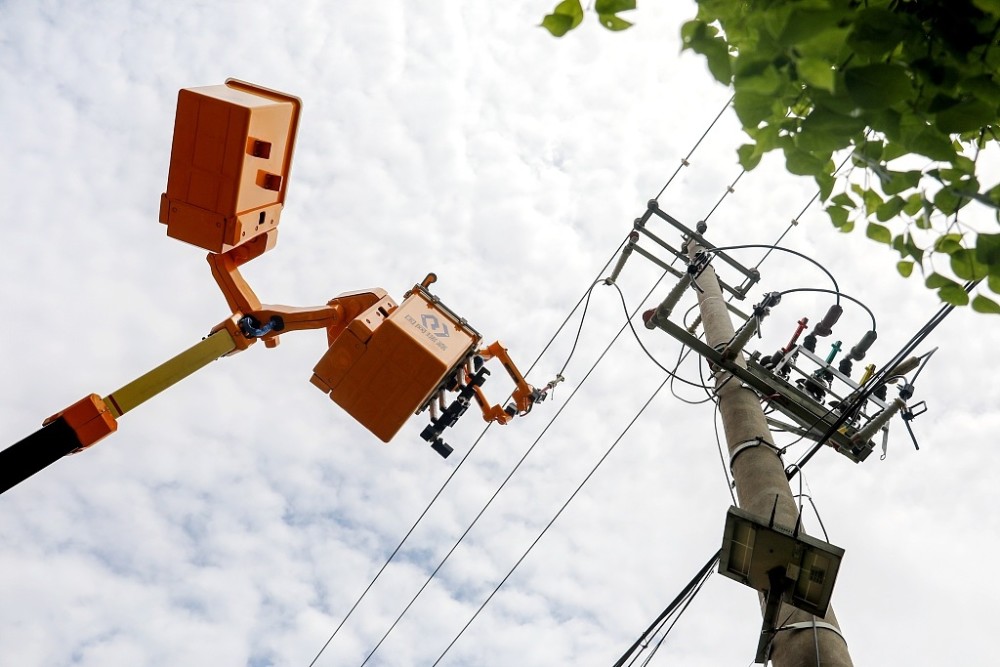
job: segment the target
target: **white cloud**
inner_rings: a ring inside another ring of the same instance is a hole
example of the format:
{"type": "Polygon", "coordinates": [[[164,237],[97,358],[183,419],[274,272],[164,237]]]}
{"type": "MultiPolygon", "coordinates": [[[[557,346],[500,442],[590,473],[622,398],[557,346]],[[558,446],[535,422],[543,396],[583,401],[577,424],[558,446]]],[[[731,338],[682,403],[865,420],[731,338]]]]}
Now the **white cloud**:
{"type": "MultiPolygon", "coordinates": [[[[559,42],[534,26],[550,6],[532,2],[454,8],[446,3],[198,3],[33,3],[17,0],[0,5],[0,124],[8,129],[0,176],[5,205],[0,267],[5,327],[0,430],[9,443],[35,430],[43,418],[91,391],[104,394],[195,342],[227,314],[200,250],[170,240],[155,217],[166,174],[177,88],[240,78],[300,95],[304,109],[279,247],[244,271],[265,301],[316,305],[344,291],[380,285],[396,297],[433,269],[441,296],[490,339],[502,338],[525,369],[729,96],[694,55],[678,53],[677,28],[694,6],[642,7],[635,30],[615,36],[592,24],[559,42]]],[[[0,498],[1,663],[24,665],[308,664],[479,434],[483,424],[472,412],[447,436],[457,452],[444,463],[417,437],[426,417],[412,419],[390,446],[377,441],[306,382],[326,340],[317,332],[288,335],[277,350],[255,349],[221,360],[122,418],[119,432],[85,453],[59,462],[0,498]]],[[[941,345],[917,388],[932,410],[914,422],[922,450],[914,452],[900,423],[893,424],[888,460],[854,465],[825,450],[807,467],[808,482],[832,541],[848,550],[835,601],[856,662],[926,664],[988,661],[990,604],[1000,591],[986,578],[971,597],[954,579],[995,548],[996,388],[988,379],[990,320],[962,310],[951,315],[925,346],[941,345]]],[[[457,665],[544,665],[613,662],[716,549],[728,500],[707,406],[688,407],[664,390],[442,662],[457,665]]],[[[431,665],[612,443],[663,377],[626,332],[568,406],[585,373],[624,321],[617,292],[598,286],[564,385],[522,421],[491,429],[317,664],[359,664],[558,409],[565,411],[369,664],[431,665]]],[[[868,301],[879,317],[879,340],[870,357],[881,363],[937,308],[933,295],[890,274],[889,255],[861,237],[839,235],[812,210],[785,240],[834,271],[843,291],[868,301]]],[[[657,660],[688,665],[740,664],[750,660],[760,623],[753,592],[714,576],[672,633],[657,660]]],[[[717,244],[771,242],[810,199],[811,188],[769,161],[741,180],[708,220],[717,244]]],[[[727,113],[660,199],[662,207],[689,225],[706,216],[739,173],[733,154],[741,135],[727,113]]],[[[762,351],[784,346],[799,316],[820,317],[831,299],[791,294],[765,323],[762,351]]],[[[774,254],[764,266],[762,289],[828,285],[823,274],[799,260],[774,254]]],[[[618,282],[633,309],[660,272],[634,255],[618,282]]],[[[530,377],[544,383],[563,365],[577,329],[573,320],[530,377]]],[[[838,332],[849,346],[868,328],[867,314],[848,306],[838,332]]],[[[666,365],[678,358],[671,338],[639,328],[645,344],[666,365]]],[[[498,402],[510,387],[498,367],[485,389],[498,402]]],[[[761,251],[733,254],[752,266],[761,251]]],[[[654,231],[672,241],[677,235],[658,222],[654,231]]]]}

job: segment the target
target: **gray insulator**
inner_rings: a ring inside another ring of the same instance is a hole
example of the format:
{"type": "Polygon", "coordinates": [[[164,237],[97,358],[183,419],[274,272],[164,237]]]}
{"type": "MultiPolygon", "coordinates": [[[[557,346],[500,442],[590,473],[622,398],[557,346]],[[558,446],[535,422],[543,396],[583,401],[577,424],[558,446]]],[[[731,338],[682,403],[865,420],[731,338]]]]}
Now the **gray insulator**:
{"type": "Polygon", "coordinates": [[[866,333],[858,344],[851,348],[850,353],[850,358],[857,361],[864,359],[865,355],[877,338],[877,331],[871,330],[866,333]]]}
{"type": "Polygon", "coordinates": [[[883,427],[890,421],[892,417],[902,409],[905,405],[902,399],[896,398],[889,406],[889,407],[878,414],[853,436],[852,441],[859,443],[863,443],[869,440],[883,427]]]}

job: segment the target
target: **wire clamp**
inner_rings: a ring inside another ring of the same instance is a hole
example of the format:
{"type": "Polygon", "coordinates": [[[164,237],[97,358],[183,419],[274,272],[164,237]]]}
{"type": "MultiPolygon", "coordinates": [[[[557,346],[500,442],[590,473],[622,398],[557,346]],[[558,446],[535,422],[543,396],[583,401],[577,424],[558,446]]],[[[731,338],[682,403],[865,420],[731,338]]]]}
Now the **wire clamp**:
{"type": "Polygon", "coordinates": [[[765,446],[771,450],[780,457],[783,451],[777,447],[772,443],[767,441],[762,436],[758,436],[753,439],[742,441],[733,446],[730,451],[730,472],[733,473],[733,465],[736,458],[745,451],[754,447],[761,446],[765,446]]]}
{"type": "Polygon", "coordinates": [[[833,625],[822,621],[803,621],[786,625],[776,629],[774,632],[790,630],[806,630],[814,628],[832,631],[842,639],[846,645],[847,641],[840,629],[833,625]]]}

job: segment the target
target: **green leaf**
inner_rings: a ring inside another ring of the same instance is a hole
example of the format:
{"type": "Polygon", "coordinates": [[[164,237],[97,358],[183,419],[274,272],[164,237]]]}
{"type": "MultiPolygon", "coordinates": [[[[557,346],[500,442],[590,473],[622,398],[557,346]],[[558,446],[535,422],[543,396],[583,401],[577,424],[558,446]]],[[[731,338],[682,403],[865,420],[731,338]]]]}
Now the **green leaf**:
{"type": "Polygon", "coordinates": [[[906,199],[906,203],[902,212],[911,217],[916,215],[924,206],[924,196],[918,192],[912,194],[906,199]]]}
{"type": "Polygon", "coordinates": [[[766,95],[771,95],[776,92],[783,82],[783,78],[779,74],[776,68],[770,63],[759,63],[760,66],[740,69],[734,76],[733,81],[734,87],[745,92],[766,95]]]}
{"type": "Polygon", "coordinates": [[[987,279],[987,284],[989,289],[995,293],[1000,294],[1000,274],[995,274],[991,272],[987,279]]]}
{"type": "Polygon", "coordinates": [[[885,56],[895,50],[896,46],[907,36],[907,30],[901,17],[902,12],[898,13],[882,8],[866,8],[856,12],[852,33],[848,39],[848,44],[856,54],[873,58],[885,56]]]}
{"type": "Polygon", "coordinates": [[[844,227],[848,222],[849,211],[845,208],[837,206],[831,206],[826,208],[826,210],[834,226],[839,229],[844,227]]]}
{"type": "Polygon", "coordinates": [[[806,83],[811,86],[833,93],[835,86],[835,70],[828,61],[818,58],[806,58],[799,59],[796,63],[796,70],[800,78],[806,83]]]}
{"type": "Polygon", "coordinates": [[[890,107],[910,97],[913,93],[913,86],[906,69],[898,65],[880,63],[849,68],[845,71],[844,76],[847,91],[852,100],[862,109],[882,109],[890,107]]]}
{"type": "Polygon", "coordinates": [[[830,201],[832,204],[848,208],[852,208],[856,206],[856,202],[845,191],[833,197],[830,201]]]}
{"type": "Polygon", "coordinates": [[[1000,16],[1000,0],[972,0],[974,6],[981,10],[994,16],[1000,16]]]}
{"type": "Polygon", "coordinates": [[[917,263],[921,263],[923,258],[924,251],[914,242],[911,235],[907,233],[904,243],[904,247],[906,250],[908,255],[914,258],[917,263]]]}
{"type": "Polygon", "coordinates": [[[953,134],[978,130],[984,126],[996,123],[998,117],[996,105],[991,105],[979,100],[971,100],[954,105],[938,113],[935,118],[935,125],[942,133],[953,134]]]}
{"type": "Polygon", "coordinates": [[[759,163],[762,156],[755,144],[744,144],[739,147],[737,151],[739,162],[742,168],[748,171],[753,170],[759,163]]]}
{"type": "Polygon", "coordinates": [[[896,266],[897,270],[902,277],[906,278],[910,277],[913,271],[914,263],[911,261],[899,261],[896,266]]]}
{"type": "Polygon", "coordinates": [[[833,174],[828,173],[824,171],[824,172],[815,175],[814,177],[820,192],[820,200],[825,201],[831,194],[835,185],[836,180],[833,174]]]}
{"type": "Polygon", "coordinates": [[[936,289],[946,287],[956,287],[961,289],[960,285],[953,280],[935,272],[925,279],[925,286],[930,289],[936,289]]]}
{"type": "Polygon", "coordinates": [[[904,201],[902,197],[894,196],[877,208],[876,213],[876,217],[879,221],[884,222],[892,219],[898,215],[902,210],[904,205],[904,201]]]}
{"type": "Polygon", "coordinates": [[[813,153],[790,147],[784,151],[786,160],[786,168],[791,174],[807,176],[811,175],[813,176],[824,171],[829,161],[829,156],[821,157],[817,156],[813,153]]]}
{"type": "Polygon", "coordinates": [[[621,18],[615,14],[599,14],[599,21],[604,28],[613,31],[621,31],[627,29],[633,25],[633,23],[621,18]]]}
{"type": "Polygon", "coordinates": [[[583,21],[583,9],[579,0],[563,0],[554,8],[553,13],[545,16],[542,21],[541,27],[546,28],[554,37],[562,37],[570,30],[578,26],[583,21]]]}
{"type": "Polygon", "coordinates": [[[989,272],[986,266],[976,261],[974,251],[965,249],[961,249],[951,253],[950,265],[953,272],[958,278],[968,281],[986,278],[989,272]]]}
{"type": "Polygon", "coordinates": [[[972,308],[977,312],[987,314],[1000,314],[1000,304],[982,295],[977,295],[972,301],[972,308]]]}
{"type": "Polygon", "coordinates": [[[836,113],[821,107],[817,107],[811,111],[801,124],[800,131],[796,138],[797,145],[804,150],[811,151],[833,151],[849,146],[854,135],[863,131],[865,127],[864,120],[836,113]]]}
{"type": "MultiPolygon", "coordinates": [[[[1000,105],[1000,86],[989,73],[984,75],[976,76],[962,81],[960,85],[963,90],[969,92],[978,99],[995,107],[1000,105]]],[[[1000,0],[996,1],[1000,4],[1000,0]]]]}
{"type": "Polygon", "coordinates": [[[887,244],[891,244],[892,240],[892,235],[890,230],[885,226],[875,223],[869,223],[866,230],[866,236],[874,241],[887,244]]]}
{"type": "Polygon", "coordinates": [[[544,17],[540,26],[548,30],[553,37],[561,37],[574,27],[572,17],[562,14],[549,14],[544,17]]]}
{"type": "Polygon", "coordinates": [[[736,90],[733,102],[734,109],[741,123],[746,127],[755,128],[764,120],[772,116],[774,97],[736,90]]]}
{"type": "Polygon", "coordinates": [[[616,14],[623,11],[627,11],[636,9],[636,0],[595,0],[594,9],[598,14],[616,14]]]}
{"type": "Polygon", "coordinates": [[[975,257],[977,261],[989,267],[1000,267],[1000,234],[991,234],[981,233],[977,235],[975,251],[975,257]]]}
{"type": "Polygon", "coordinates": [[[684,24],[681,30],[683,49],[690,49],[706,57],[708,67],[715,78],[722,83],[729,85],[732,77],[731,60],[727,42],[717,35],[717,29],[700,20],[694,20],[684,24]]]}
{"type": "Polygon", "coordinates": [[[882,155],[882,161],[889,162],[909,153],[900,144],[893,142],[886,142],[882,155]]]}
{"type": "Polygon", "coordinates": [[[892,171],[887,171],[888,179],[882,179],[881,185],[883,192],[888,195],[894,195],[905,191],[918,185],[922,175],[922,171],[914,170],[904,172],[892,171]]]}
{"type": "Polygon", "coordinates": [[[951,162],[957,155],[952,139],[947,135],[941,132],[921,115],[916,113],[908,113],[901,115],[900,120],[898,141],[904,148],[913,153],[917,153],[938,161],[951,162]]]}
{"type": "Polygon", "coordinates": [[[958,306],[963,306],[969,304],[969,295],[962,287],[956,284],[942,287],[938,292],[939,296],[941,300],[951,305],[958,306]]]}
{"type": "Polygon", "coordinates": [[[957,251],[962,249],[961,243],[962,235],[955,233],[941,235],[935,242],[934,247],[935,252],[943,253],[950,255],[957,251]]]}
{"type": "Polygon", "coordinates": [[[933,201],[936,208],[943,213],[947,215],[953,215],[968,200],[960,196],[951,187],[942,187],[936,194],[933,201]]]}
{"type": "Polygon", "coordinates": [[[870,213],[875,212],[884,202],[875,190],[871,189],[863,191],[863,202],[866,211],[870,213]]]}
{"type": "Polygon", "coordinates": [[[852,232],[856,224],[852,221],[849,221],[839,228],[839,232],[846,234],[852,232]]]}
{"type": "Polygon", "coordinates": [[[837,26],[840,21],[846,16],[849,10],[845,9],[810,8],[807,3],[791,3],[793,7],[792,11],[788,14],[783,30],[778,38],[779,42],[785,45],[792,46],[809,41],[837,26]]]}

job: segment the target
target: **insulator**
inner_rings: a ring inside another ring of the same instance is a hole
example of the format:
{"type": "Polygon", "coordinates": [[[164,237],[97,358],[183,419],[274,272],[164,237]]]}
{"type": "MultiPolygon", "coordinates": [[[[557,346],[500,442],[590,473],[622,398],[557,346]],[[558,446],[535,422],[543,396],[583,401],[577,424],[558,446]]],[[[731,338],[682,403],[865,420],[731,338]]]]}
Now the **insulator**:
{"type": "Polygon", "coordinates": [[[889,407],[873,417],[869,422],[852,437],[852,441],[856,443],[864,443],[871,439],[882,427],[886,425],[895,414],[906,406],[902,399],[896,398],[889,406],[889,407]]]}
{"type": "Polygon", "coordinates": [[[828,311],[820,323],[815,326],[814,333],[817,336],[824,337],[830,335],[835,324],[836,324],[843,312],[843,308],[839,304],[834,304],[828,311]]]}
{"type": "Polygon", "coordinates": [[[859,361],[864,359],[865,355],[877,338],[877,333],[875,330],[871,330],[866,332],[859,343],[852,347],[850,351],[850,358],[859,361]]]}
{"type": "Polygon", "coordinates": [[[806,350],[810,352],[815,353],[817,341],[815,333],[812,333],[807,335],[803,341],[803,346],[806,350]]]}
{"type": "Polygon", "coordinates": [[[841,359],[839,363],[838,368],[839,372],[849,377],[853,369],[853,365],[852,358],[848,356],[841,359]]]}
{"type": "Polygon", "coordinates": [[[759,319],[755,317],[751,317],[735,335],[722,352],[722,356],[726,359],[732,360],[740,353],[747,343],[752,335],[757,331],[759,319]]]}
{"type": "Polygon", "coordinates": [[[888,378],[905,375],[916,369],[920,364],[920,358],[916,357],[911,357],[901,362],[890,371],[887,376],[888,378]]]}
{"type": "Polygon", "coordinates": [[[686,290],[691,284],[692,277],[690,273],[685,273],[668,294],[666,298],[656,308],[643,313],[643,317],[644,323],[647,329],[653,329],[660,325],[667,320],[686,290]]]}
{"type": "Polygon", "coordinates": [[[610,276],[605,279],[605,284],[610,285],[614,284],[624,267],[627,260],[632,253],[635,245],[639,239],[639,232],[633,230],[629,235],[628,240],[610,276]]]}

